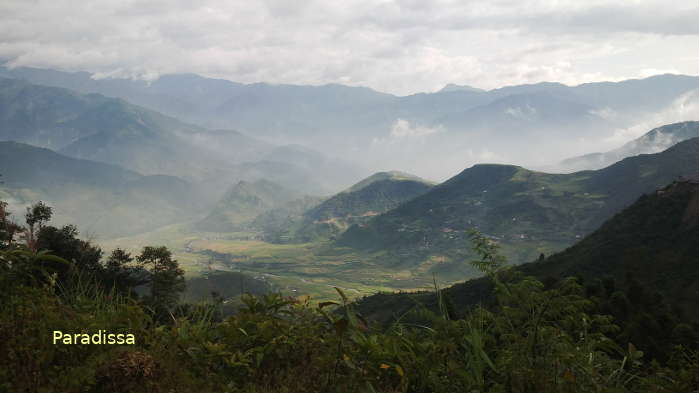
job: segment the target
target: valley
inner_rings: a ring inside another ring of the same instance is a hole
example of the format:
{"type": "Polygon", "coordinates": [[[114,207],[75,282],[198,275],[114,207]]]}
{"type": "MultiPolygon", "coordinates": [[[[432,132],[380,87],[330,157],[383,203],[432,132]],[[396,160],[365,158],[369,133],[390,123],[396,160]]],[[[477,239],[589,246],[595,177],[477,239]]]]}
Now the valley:
{"type": "MultiPolygon", "coordinates": [[[[335,286],[344,289],[350,298],[368,296],[379,291],[422,290],[433,287],[432,276],[428,274],[429,263],[416,271],[412,266],[384,265],[389,260],[385,255],[362,253],[352,249],[335,247],[329,242],[322,242],[291,244],[272,244],[258,240],[247,240],[254,237],[254,233],[209,233],[188,230],[187,225],[174,225],[136,236],[111,239],[98,242],[107,252],[117,247],[133,252],[148,244],[162,244],[168,247],[184,268],[189,279],[205,276],[216,271],[235,271],[269,283],[273,289],[289,296],[310,295],[315,303],[336,298],[335,286]]],[[[440,281],[441,286],[450,282],[440,281]]],[[[452,282],[459,280],[452,277],[452,282]]],[[[449,277],[439,277],[443,280],[449,277]]]]}
{"type": "MultiPolygon", "coordinates": [[[[235,271],[268,282],[274,289],[291,296],[310,295],[319,302],[334,297],[334,287],[345,288],[350,298],[358,298],[382,291],[427,290],[437,285],[446,286],[480,275],[468,262],[475,258],[469,239],[469,229],[474,228],[499,243],[503,255],[514,265],[530,262],[563,250],[584,238],[605,221],[639,198],[679,178],[699,172],[699,138],[681,142],[663,152],[628,158],[601,170],[567,174],[547,174],[507,165],[477,165],[437,186],[416,182],[420,188],[416,195],[405,202],[378,206],[373,188],[416,181],[406,175],[373,175],[329,199],[312,202],[305,212],[280,209],[285,219],[262,226],[255,223],[286,202],[263,202],[281,193],[272,183],[237,184],[214,209],[217,218],[239,232],[202,232],[202,222],[179,224],[135,236],[115,239],[100,243],[107,249],[119,246],[135,250],[147,244],[164,244],[173,250],[191,278],[205,276],[215,271],[235,271]],[[344,226],[328,228],[329,222],[352,219],[344,226]],[[310,224],[326,229],[314,229],[308,238],[310,224]]],[[[686,123],[675,127],[684,131],[686,123]]]]}

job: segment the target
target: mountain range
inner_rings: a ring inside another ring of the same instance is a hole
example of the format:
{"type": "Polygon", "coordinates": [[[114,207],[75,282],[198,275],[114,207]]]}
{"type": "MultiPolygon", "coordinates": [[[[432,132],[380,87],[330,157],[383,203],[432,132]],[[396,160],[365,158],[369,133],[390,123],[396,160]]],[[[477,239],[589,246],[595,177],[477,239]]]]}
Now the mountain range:
{"type": "Polygon", "coordinates": [[[162,175],[144,175],[109,164],[67,157],[46,149],[15,142],[0,142],[0,168],[3,182],[0,186],[0,199],[8,202],[16,220],[21,220],[24,208],[27,204],[42,200],[54,208],[54,224],[76,224],[85,236],[115,236],[146,231],[170,224],[191,219],[201,212],[203,208],[196,188],[189,182],[177,177],[162,175]]]}
{"type": "Polygon", "coordinates": [[[642,124],[647,129],[674,121],[691,120],[698,113],[696,100],[699,78],[681,75],[661,75],[637,80],[591,83],[574,86],[546,82],[484,90],[449,86],[435,93],[422,93],[401,97],[379,92],[366,88],[337,85],[311,86],[257,84],[243,84],[189,74],[165,75],[152,81],[121,79],[99,79],[86,72],[72,73],[29,68],[0,68],[0,76],[26,80],[33,83],[68,88],[85,93],[97,93],[126,100],[187,122],[212,129],[235,129],[255,138],[282,144],[301,144],[323,153],[372,168],[397,167],[429,178],[446,179],[467,165],[493,157],[505,162],[542,166],[591,151],[610,150],[617,141],[608,138],[621,130],[627,130],[642,124]],[[441,165],[430,164],[441,158],[441,165]]]}
{"type": "Polygon", "coordinates": [[[48,148],[68,156],[113,164],[147,175],[159,174],[182,177],[210,191],[211,198],[215,200],[229,184],[239,180],[273,179],[289,187],[312,193],[331,193],[359,176],[360,169],[309,149],[297,146],[280,146],[260,141],[232,130],[210,130],[189,124],[122,100],[95,94],[78,93],[67,89],[37,85],[14,79],[0,78],[0,140],[11,140],[48,148]]]}

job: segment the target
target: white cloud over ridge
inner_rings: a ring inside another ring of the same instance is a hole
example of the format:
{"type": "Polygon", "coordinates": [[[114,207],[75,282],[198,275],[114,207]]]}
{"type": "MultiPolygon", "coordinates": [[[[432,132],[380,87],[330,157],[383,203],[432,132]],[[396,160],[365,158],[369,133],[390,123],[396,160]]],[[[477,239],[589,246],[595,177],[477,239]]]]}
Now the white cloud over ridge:
{"type": "Polygon", "coordinates": [[[401,138],[422,137],[426,136],[442,131],[442,127],[429,127],[416,125],[412,125],[409,121],[402,119],[397,119],[392,125],[389,136],[392,138],[401,138]]]}
{"type": "MultiPolygon", "coordinates": [[[[631,140],[639,137],[652,129],[668,124],[686,121],[694,121],[699,119],[699,89],[689,91],[676,99],[664,109],[655,113],[650,113],[643,118],[638,119],[632,127],[620,128],[602,142],[610,147],[617,147],[631,140]]],[[[662,140],[659,140],[660,145],[659,150],[666,146],[662,144],[662,140]]]]}
{"type": "Polygon", "coordinates": [[[339,83],[365,86],[397,94],[436,90],[449,82],[487,88],[546,80],[572,84],[601,80],[617,80],[670,70],[699,75],[699,56],[689,49],[699,47],[699,8],[687,2],[654,0],[600,1],[499,0],[479,1],[445,0],[428,1],[408,0],[349,0],[338,2],[268,0],[256,2],[240,0],[204,0],[196,2],[177,0],[74,1],[70,0],[6,0],[0,3],[0,57],[15,66],[29,66],[90,71],[102,77],[112,76],[151,79],[166,73],[189,72],[238,81],[307,84],[339,83]]]}

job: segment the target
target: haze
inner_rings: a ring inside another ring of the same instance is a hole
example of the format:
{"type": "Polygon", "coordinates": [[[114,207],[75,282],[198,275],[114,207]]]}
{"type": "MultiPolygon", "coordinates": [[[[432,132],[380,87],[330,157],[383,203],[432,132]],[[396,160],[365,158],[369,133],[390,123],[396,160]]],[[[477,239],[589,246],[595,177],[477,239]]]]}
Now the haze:
{"type": "MultiPolygon", "coordinates": [[[[0,56],[8,70],[32,67],[72,72],[87,71],[94,80],[122,79],[152,82],[164,75],[192,74],[238,82],[321,86],[332,84],[369,87],[373,91],[329,92],[337,106],[322,105],[329,95],[315,94],[320,103],[303,103],[273,123],[247,120],[251,116],[275,116],[279,105],[263,102],[251,110],[224,108],[220,97],[206,96],[199,106],[209,106],[195,114],[103,89],[85,89],[119,97],[205,127],[232,129],[275,144],[299,144],[362,167],[367,174],[377,170],[401,169],[435,180],[443,180],[476,162],[501,162],[559,171],[558,162],[568,157],[617,148],[657,126],[698,117],[694,88],[676,89],[669,96],[661,83],[644,94],[663,96],[656,99],[638,98],[631,104],[626,96],[604,97],[584,89],[565,89],[550,85],[499,91],[491,89],[547,81],[571,86],[598,81],[619,81],[668,73],[699,75],[699,56],[687,48],[699,47],[698,8],[685,2],[641,1],[606,2],[602,1],[360,1],[291,3],[283,1],[205,1],[193,3],[180,1],[75,2],[67,1],[4,1],[0,6],[0,56]],[[492,91],[488,93],[469,88],[450,97],[416,94],[439,91],[446,85],[451,93],[468,86],[492,91]],[[545,113],[552,105],[556,107],[556,120],[545,113]]],[[[262,100],[308,100],[308,96],[265,91],[262,100]]]]}

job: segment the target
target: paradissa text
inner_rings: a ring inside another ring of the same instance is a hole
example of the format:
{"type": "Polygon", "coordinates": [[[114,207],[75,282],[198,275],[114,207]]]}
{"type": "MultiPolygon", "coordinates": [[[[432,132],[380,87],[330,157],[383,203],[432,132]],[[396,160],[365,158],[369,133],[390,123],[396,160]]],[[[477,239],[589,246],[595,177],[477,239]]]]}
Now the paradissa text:
{"type": "Polygon", "coordinates": [[[64,344],[68,345],[75,344],[111,345],[121,345],[125,344],[130,345],[135,345],[135,336],[132,334],[127,334],[121,333],[117,334],[113,333],[108,333],[104,330],[100,330],[96,333],[92,334],[84,333],[66,333],[55,330],[53,332],[53,344],[64,344]]]}

